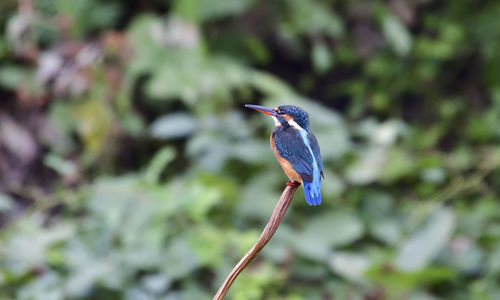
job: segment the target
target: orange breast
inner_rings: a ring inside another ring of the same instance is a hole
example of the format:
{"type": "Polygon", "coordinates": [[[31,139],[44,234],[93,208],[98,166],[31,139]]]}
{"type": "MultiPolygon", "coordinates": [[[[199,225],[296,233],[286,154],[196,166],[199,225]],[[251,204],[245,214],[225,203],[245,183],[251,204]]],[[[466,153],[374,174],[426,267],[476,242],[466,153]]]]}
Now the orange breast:
{"type": "Polygon", "coordinates": [[[300,176],[293,168],[290,162],[279,155],[278,150],[277,152],[274,140],[274,136],[275,135],[271,134],[270,141],[271,147],[275,156],[288,178],[293,181],[300,182],[302,185],[302,180],[300,176]]]}

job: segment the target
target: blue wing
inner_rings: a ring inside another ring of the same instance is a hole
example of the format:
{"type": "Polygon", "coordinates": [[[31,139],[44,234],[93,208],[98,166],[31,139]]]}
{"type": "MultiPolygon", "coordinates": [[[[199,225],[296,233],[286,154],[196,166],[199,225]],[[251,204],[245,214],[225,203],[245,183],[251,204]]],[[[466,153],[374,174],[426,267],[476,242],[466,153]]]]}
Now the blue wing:
{"type": "Polygon", "coordinates": [[[311,132],[308,132],[308,137],[313,153],[318,165],[322,177],[324,178],[323,171],[323,165],[321,156],[320,152],[320,148],[316,138],[315,137],[311,132]]]}
{"type": "Polygon", "coordinates": [[[321,190],[322,162],[318,142],[312,133],[304,130],[297,130],[290,127],[285,129],[277,127],[274,133],[274,137],[276,149],[280,155],[291,163],[293,168],[302,178],[306,201],[311,205],[319,205],[321,202],[321,190]]]}

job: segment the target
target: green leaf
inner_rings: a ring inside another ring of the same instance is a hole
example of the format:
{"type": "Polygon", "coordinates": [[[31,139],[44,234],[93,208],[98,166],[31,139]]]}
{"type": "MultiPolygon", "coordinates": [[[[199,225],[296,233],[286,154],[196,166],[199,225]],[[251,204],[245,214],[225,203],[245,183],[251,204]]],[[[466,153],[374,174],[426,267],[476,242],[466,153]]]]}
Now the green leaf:
{"type": "Polygon", "coordinates": [[[16,66],[3,66],[0,70],[0,84],[4,87],[9,89],[14,90],[20,86],[22,82],[27,82],[27,79],[32,80],[33,76],[32,72],[26,69],[20,68],[16,66]]]}
{"type": "Polygon", "coordinates": [[[237,1],[215,0],[204,0],[199,2],[200,17],[204,20],[208,20],[230,16],[237,15],[242,13],[248,10],[257,0],[241,0],[237,1]]]}
{"type": "Polygon", "coordinates": [[[383,265],[370,268],[366,273],[366,276],[372,280],[376,284],[384,288],[388,299],[403,299],[408,293],[408,292],[420,286],[423,286],[431,284],[436,284],[451,279],[455,276],[455,272],[447,268],[439,267],[428,267],[418,271],[410,272],[404,272],[392,270],[387,271],[387,265],[383,265]]]}
{"type": "Polygon", "coordinates": [[[399,249],[395,259],[395,264],[398,269],[402,271],[411,272],[420,270],[426,267],[434,259],[449,240],[456,224],[455,214],[449,209],[442,207],[435,211],[423,228],[417,229],[408,239],[404,241],[399,249]]]}
{"type": "Polygon", "coordinates": [[[396,244],[399,240],[401,236],[401,228],[399,223],[394,220],[388,219],[380,219],[374,222],[371,227],[371,234],[376,238],[390,245],[396,244]]]}
{"type": "Polygon", "coordinates": [[[326,260],[334,247],[347,245],[359,239],[363,235],[364,229],[363,225],[359,217],[352,213],[347,211],[340,211],[332,213],[326,213],[315,217],[313,220],[309,221],[303,231],[299,233],[297,238],[294,242],[295,249],[301,254],[309,258],[316,260],[326,260]]]}
{"type": "Polygon", "coordinates": [[[270,74],[262,72],[253,72],[250,81],[253,86],[262,92],[269,96],[274,97],[292,96],[293,92],[287,84],[270,74]]]}
{"type": "Polygon", "coordinates": [[[332,53],[329,48],[325,43],[321,42],[317,42],[313,44],[312,54],[311,52],[312,63],[315,71],[320,74],[324,73],[330,69],[333,65],[333,58],[332,53]]]}
{"type": "Polygon", "coordinates": [[[176,153],[174,148],[170,146],[166,146],[161,149],[155,153],[148,166],[144,173],[145,179],[150,182],[157,182],[159,179],[161,173],[167,164],[171,162],[175,157],[176,153]]]}
{"type": "Polygon", "coordinates": [[[337,273],[347,279],[358,282],[362,282],[366,281],[364,274],[370,265],[370,261],[367,257],[363,255],[346,252],[335,252],[329,260],[329,264],[333,271],[337,273]]]}
{"type": "Polygon", "coordinates": [[[72,162],[68,160],[66,160],[59,156],[54,154],[47,154],[44,158],[43,162],[46,166],[51,168],[61,175],[64,176],[74,176],[76,175],[78,171],[78,167],[72,162]]]}
{"type": "Polygon", "coordinates": [[[158,274],[153,274],[144,276],[142,279],[141,285],[142,285],[144,289],[154,294],[161,294],[163,293],[170,287],[171,283],[171,278],[166,275],[162,273],[156,273],[158,274]]]}
{"type": "Polygon", "coordinates": [[[176,238],[170,242],[164,256],[165,260],[163,266],[164,272],[170,277],[174,279],[182,278],[186,276],[193,271],[199,266],[199,262],[195,253],[189,244],[184,239],[180,238],[176,238]]]}
{"type": "Polygon", "coordinates": [[[383,20],[383,28],[384,34],[387,39],[394,50],[398,55],[403,56],[407,55],[411,49],[412,43],[412,38],[406,27],[403,25],[399,19],[391,14],[386,14],[383,20]]]}
{"type": "Polygon", "coordinates": [[[186,113],[174,113],[167,115],[163,116],[153,122],[150,127],[150,131],[153,137],[165,139],[169,139],[180,138],[188,136],[194,133],[194,132],[198,127],[198,123],[196,119],[191,115],[186,113]]]}
{"type": "Polygon", "coordinates": [[[215,269],[221,264],[224,257],[224,247],[227,245],[219,238],[222,232],[213,227],[208,224],[204,225],[206,226],[202,226],[197,231],[189,233],[188,238],[190,244],[193,248],[201,265],[214,268],[215,269]]]}
{"type": "Polygon", "coordinates": [[[0,68],[0,86],[12,90],[20,89],[21,88],[29,92],[34,95],[39,95],[43,93],[43,88],[40,83],[35,80],[34,71],[29,69],[20,67],[13,65],[5,65],[0,68]]]}
{"type": "Polygon", "coordinates": [[[333,37],[337,37],[341,35],[344,29],[341,18],[332,11],[328,7],[324,2],[318,1],[286,0],[285,2],[287,10],[287,15],[288,17],[283,29],[287,30],[295,34],[307,34],[312,35],[325,33],[333,37]]]}

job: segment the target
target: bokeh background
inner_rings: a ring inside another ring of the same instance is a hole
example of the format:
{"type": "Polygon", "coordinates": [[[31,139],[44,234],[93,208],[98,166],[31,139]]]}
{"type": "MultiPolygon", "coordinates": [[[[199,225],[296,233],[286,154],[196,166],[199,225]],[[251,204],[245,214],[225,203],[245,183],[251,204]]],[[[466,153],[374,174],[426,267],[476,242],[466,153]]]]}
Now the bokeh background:
{"type": "Polygon", "coordinates": [[[182,0],[108,1],[90,0],[1,0],[0,11],[0,299],[139,299],[191,300],[210,299],[234,264],[258,238],[287,180],[269,148],[268,137],[274,124],[267,116],[243,109],[245,103],[267,105],[298,104],[310,113],[312,130],[319,140],[324,162],[323,205],[309,208],[300,189],[275,237],[232,287],[227,299],[319,299],[500,299],[500,1],[427,0],[349,1],[182,0]]]}

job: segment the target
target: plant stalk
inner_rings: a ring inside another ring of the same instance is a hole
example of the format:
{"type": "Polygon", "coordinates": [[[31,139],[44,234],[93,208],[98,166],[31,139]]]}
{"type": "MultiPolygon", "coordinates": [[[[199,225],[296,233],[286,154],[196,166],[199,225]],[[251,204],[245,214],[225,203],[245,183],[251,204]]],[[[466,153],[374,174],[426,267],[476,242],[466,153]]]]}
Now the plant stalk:
{"type": "Polygon", "coordinates": [[[256,243],[253,246],[240,260],[235,266],[222,284],[213,298],[213,300],[219,300],[223,299],[234,281],[243,270],[253,259],[258,253],[270,240],[278,228],[290,204],[294,194],[300,184],[291,185],[287,185],[282,194],[267,224],[256,243]]]}

